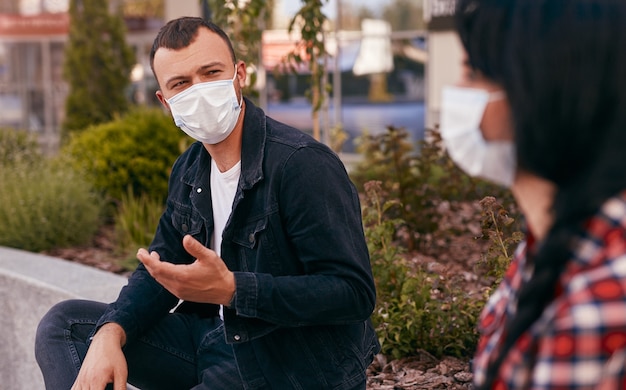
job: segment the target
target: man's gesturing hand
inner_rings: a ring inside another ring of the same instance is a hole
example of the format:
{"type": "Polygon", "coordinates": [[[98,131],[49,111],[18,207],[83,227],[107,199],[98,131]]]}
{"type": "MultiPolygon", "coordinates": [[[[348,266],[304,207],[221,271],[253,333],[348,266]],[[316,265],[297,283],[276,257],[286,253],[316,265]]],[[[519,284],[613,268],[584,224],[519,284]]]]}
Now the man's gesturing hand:
{"type": "Polygon", "coordinates": [[[180,299],[196,302],[229,305],[235,290],[234,274],[226,266],[221,258],[212,250],[204,246],[190,235],[186,235],[183,239],[183,245],[187,252],[197,259],[193,264],[174,264],[160,260],[159,254],[155,252],[150,253],[144,248],[139,249],[137,257],[144,265],[153,277],[170,292],[180,299]]]}

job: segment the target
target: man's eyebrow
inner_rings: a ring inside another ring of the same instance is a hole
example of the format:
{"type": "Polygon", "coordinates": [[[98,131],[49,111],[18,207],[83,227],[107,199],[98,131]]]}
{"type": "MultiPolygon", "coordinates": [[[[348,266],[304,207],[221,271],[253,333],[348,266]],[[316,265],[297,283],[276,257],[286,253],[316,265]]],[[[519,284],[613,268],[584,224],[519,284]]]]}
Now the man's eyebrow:
{"type": "Polygon", "coordinates": [[[170,78],[171,79],[166,80],[165,85],[166,87],[170,85],[173,82],[186,79],[188,77],[180,75],[179,76],[175,76],[170,78]]]}
{"type": "Polygon", "coordinates": [[[223,62],[219,61],[213,61],[213,62],[206,64],[200,67],[196,72],[197,73],[202,73],[202,72],[215,67],[222,66],[220,67],[225,67],[225,65],[223,62]]]}
{"type": "MultiPolygon", "coordinates": [[[[222,67],[224,68],[227,66],[221,61],[214,61],[207,64],[201,66],[197,69],[195,73],[202,73],[212,68],[218,67],[222,67]]],[[[188,76],[182,75],[176,75],[166,80],[165,85],[168,86],[173,82],[175,82],[188,79],[188,76]]]]}

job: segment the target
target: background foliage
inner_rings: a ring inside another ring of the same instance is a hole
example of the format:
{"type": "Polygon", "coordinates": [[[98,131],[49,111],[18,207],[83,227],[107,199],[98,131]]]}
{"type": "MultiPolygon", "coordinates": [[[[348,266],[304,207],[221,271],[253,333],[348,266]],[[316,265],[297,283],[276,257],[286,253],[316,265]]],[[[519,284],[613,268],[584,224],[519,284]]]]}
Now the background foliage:
{"type": "Polygon", "coordinates": [[[160,109],[152,108],[137,108],[126,115],[110,122],[89,127],[72,139],[62,152],[68,156],[73,166],[84,169],[88,174],[96,189],[102,192],[109,199],[118,202],[131,190],[134,195],[148,197],[162,202],[166,199],[169,174],[172,165],[178,156],[192,141],[175,126],[171,118],[160,109]]]}
{"type": "Polygon", "coordinates": [[[404,129],[391,126],[383,133],[375,135],[363,134],[357,141],[357,151],[363,155],[363,160],[350,175],[360,191],[364,191],[364,183],[373,180],[380,180],[385,198],[382,203],[390,199],[394,199],[398,206],[387,211],[390,218],[397,218],[402,221],[401,225],[407,232],[404,244],[408,250],[418,249],[432,233],[438,229],[442,214],[437,210],[442,202],[450,203],[451,207],[458,206],[458,201],[478,200],[490,194],[508,204],[514,203],[512,196],[508,190],[485,181],[469,177],[455,165],[443,150],[441,137],[436,130],[426,132],[426,138],[415,145],[409,141],[408,133],[404,129]]]}
{"type": "Polygon", "coordinates": [[[66,115],[63,127],[63,135],[65,139],[71,133],[80,131],[91,125],[107,122],[128,109],[128,100],[125,94],[130,81],[129,74],[135,61],[133,49],[125,41],[125,25],[121,13],[109,13],[109,0],[70,0],[70,15],[71,21],[68,42],[66,48],[64,68],[64,77],[70,86],[65,108],[66,115]]]}
{"type": "Polygon", "coordinates": [[[51,160],[39,154],[38,145],[21,132],[7,129],[0,129],[0,195],[0,246],[7,246],[34,251],[42,251],[50,248],[85,244],[91,239],[100,224],[100,202],[82,172],[74,169],[58,160],[51,160]]]}
{"type": "Polygon", "coordinates": [[[130,188],[128,193],[123,197],[116,211],[114,219],[114,232],[116,253],[119,258],[119,265],[128,270],[134,270],[139,262],[136,258],[136,253],[138,248],[147,248],[152,241],[155,231],[164,208],[163,203],[146,195],[135,196],[130,188]]]}
{"type": "Polygon", "coordinates": [[[457,168],[442,149],[441,139],[436,131],[430,133],[429,139],[419,142],[419,149],[412,148],[403,129],[390,127],[386,133],[374,137],[365,135],[361,142],[365,159],[351,174],[363,196],[363,220],[378,296],[376,308],[372,317],[382,348],[382,353],[395,359],[414,355],[417,350],[424,350],[437,357],[446,355],[467,358],[474,350],[477,339],[476,321],[493,286],[498,283],[511,258],[513,246],[522,239],[513,203],[510,212],[499,203],[494,196],[483,197],[483,193],[493,194],[508,202],[513,202],[508,190],[469,177],[457,168]],[[412,253],[423,251],[427,245],[433,246],[433,234],[446,240],[446,236],[472,234],[468,231],[454,231],[441,223],[443,215],[439,207],[445,201],[454,210],[454,205],[479,201],[482,197],[480,214],[471,217],[481,222],[483,238],[488,243],[480,265],[485,274],[492,276],[492,285],[477,295],[463,289],[462,275],[443,272],[436,273],[418,263],[410,261],[412,253]]]}

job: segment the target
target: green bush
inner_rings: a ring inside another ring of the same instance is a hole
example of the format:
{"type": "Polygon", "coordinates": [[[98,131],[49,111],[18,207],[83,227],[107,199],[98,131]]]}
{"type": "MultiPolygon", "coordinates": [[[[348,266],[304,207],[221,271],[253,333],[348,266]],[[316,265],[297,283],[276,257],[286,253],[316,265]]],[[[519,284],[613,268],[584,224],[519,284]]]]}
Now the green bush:
{"type": "Polygon", "coordinates": [[[160,217],[163,211],[163,203],[146,196],[135,196],[131,191],[123,197],[115,216],[115,224],[116,248],[121,260],[120,265],[129,270],[135,269],[138,264],[135,254],[138,248],[142,247],[147,248],[151,242],[160,217]]]}
{"type": "Polygon", "coordinates": [[[70,166],[61,164],[59,161],[43,160],[37,161],[20,161],[0,166],[0,222],[0,245],[12,247],[36,252],[55,248],[87,244],[99,228],[100,204],[89,182],[70,166]]]}
{"type": "Polygon", "coordinates": [[[170,168],[180,153],[189,145],[190,141],[174,124],[171,118],[160,109],[152,108],[138,108],[128,114],[111,122],[91,127],[72,138],[62,153],[69,156],[74,166],[86,170],[96,189],[115,202],[119,202],[129,189],[138,196],[147,196],[153,199],[164,201],[166,197],[170,168]]]}
{"type": "Polygon", "coordinates": [[[27,163],[39,161],[42,157],[38,143],[35,137],[25,131],[21,131],[7,128],[0,128],[0,165],[4,167],[20,162],[24,162],[27,163]]]}
{"type": "Polygon", "coordinates": [[[403,226],[411,233],[405,238],[407,249],[412,250],[425,243],[423,238],[431,235],[439,229],[440,215],[436,208],[444,201],[449,202],[453,208],[456,202],[482,198],[488,194],[512,203],[512,197],[509,191],[485,181],[469,177],[455,165],[442,149],[442,141],[437,131],[427,131],[427,139],[414,144],[408,141],[408,133],[402,128],[389,127],[385,133],[373,136],[366,134],[358,139],[358,150],[364,157],[361,163],[357,165],[350,175],[359,191],[363,191],[364,183],[373,180],[380,181],[387,198],[397,201],[399,206],[387,211],[390,218],[397,218],[403,221],[403,226]]]}
{"type": "Polygon", "coordinates": [[[373,137],[365,135],[361,145],[365,160],[350,174],[361,191],[363,199],[363,223],[377,289],[377,304],[372,317],[382,348],[382,353],[395,359],[414,355],[419,350],[424,350],[438,357],[445,355],[466,358],[473,352],[478,338],[476,322],[490,291],[498,282],[511,260],[511,249],[521,238],[514,213],[510,214],[496,199],[494,195],[508,204],[513,202],[510,191],[480,180],[472,179],[457,168],[442,149],[438,132],[431,132],[427,140],[419,143],[417,150],[408,143],[403,129],[389,128],[387,133],[373,137]],[[454,226],[444,219],[438,207],[446,201],[451,215],[464,203],[477,203],[480,199],[481,210],[465,217],[473,222],[481,222],[485,251],[476,271],[491,277],[482,291],[471,295],[463,289],[462,276],[445,271],[435,273],[416,263],[409,260],[418,248],[434,257],[447,250],[443,247],[451,235],[472,234],[462,226],[454,226]]]}
{"type": "Polygon", "coordinates": [[[382,349],[382,353],[395,359],[413,355],[418,350],[424,350],[438,357],[445,355],[460,357],[467,357],[474,349],[478,336],[475,327],[476,322],[485,299],[470,299],[464,291],[457,287],[455,276],[439,275],[408,264],[405,255],[405,248],[398,246],[394,239],[397,226],[404,221],[397,219],[391,219],[386,215],[399,204],[392,201],[382,202],[386,197],[380,181],[372,181],[365,184],[365,201],[363,211],[363,217],[367,242],[377,289],[377,305],[372,317],[382,349]]]}

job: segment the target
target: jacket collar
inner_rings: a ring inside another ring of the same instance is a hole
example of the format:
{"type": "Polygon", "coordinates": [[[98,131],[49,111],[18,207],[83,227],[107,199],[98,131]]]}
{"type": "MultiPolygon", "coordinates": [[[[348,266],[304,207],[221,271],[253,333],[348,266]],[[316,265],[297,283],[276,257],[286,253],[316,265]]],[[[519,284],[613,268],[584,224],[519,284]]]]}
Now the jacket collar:
{"type": "Polygon", "coordinates": [[[241,154],[241,181],[242,189],[246,190],[251,188],[264,178],[262,166],[264,158],[267,135],[266,120],[266,116],[262,109],[255,106],[251,101],[245,98],[245,111],[243,125],[242,147],[241,154]]]}

